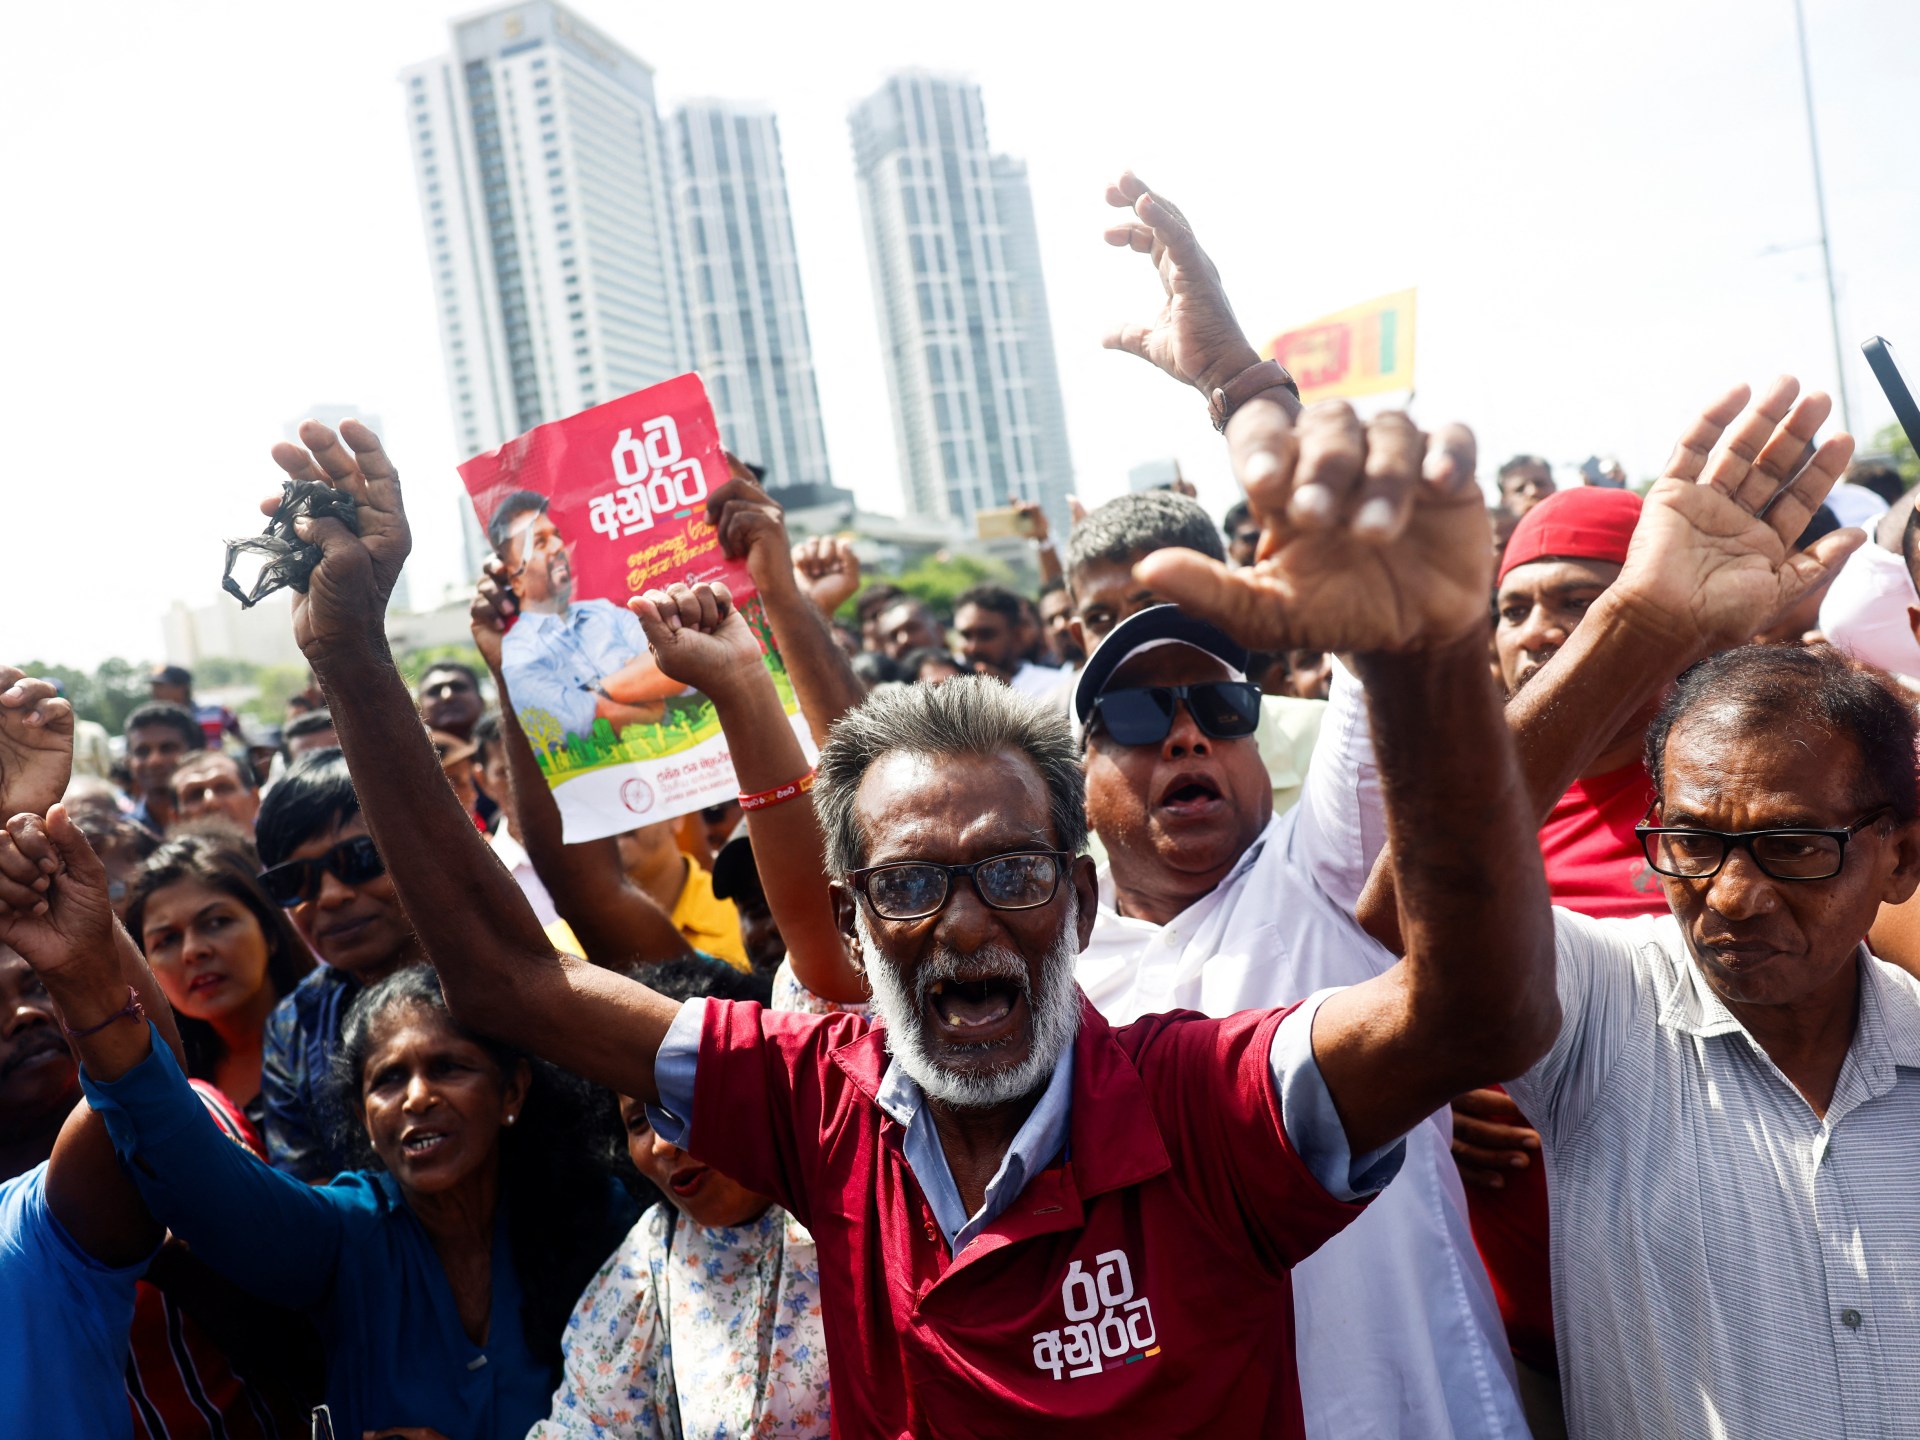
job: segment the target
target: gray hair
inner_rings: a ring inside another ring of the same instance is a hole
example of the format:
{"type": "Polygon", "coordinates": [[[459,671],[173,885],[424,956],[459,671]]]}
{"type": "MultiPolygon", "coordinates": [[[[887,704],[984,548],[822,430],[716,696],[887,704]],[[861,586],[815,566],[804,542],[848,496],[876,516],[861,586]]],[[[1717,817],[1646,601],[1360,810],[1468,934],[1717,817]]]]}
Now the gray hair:
{"type": "Polygon", "coordinates": [[[1189,548],[1224,563],[1226,557],[1221,534],[1204,508],[1191,498],[1164,490],[1124,494],[1097,507],[1073,528],[1068,543],[1067,570],[1069,581],[1086,564],[1105,562],[1131,564],[1162,548],[1189,548]]]}
{"type": "Polygon", "coordinates": [[[876,690],[862,705],[836,720],[820,756],[812,798],[824,835],[827,870],[840,883],[864,862],[866,843],[855,814],[856,793],[869,768],[895,752],[939,757],[1017,752],[1035,765],[1047,789],[1052,826],[1059,849],[1076,855],[1085,847],[1087,828],[1082,762],[1062,711],[1015,692],[999,680],[982,676],[960,676],[942,683],[876,690]]]}

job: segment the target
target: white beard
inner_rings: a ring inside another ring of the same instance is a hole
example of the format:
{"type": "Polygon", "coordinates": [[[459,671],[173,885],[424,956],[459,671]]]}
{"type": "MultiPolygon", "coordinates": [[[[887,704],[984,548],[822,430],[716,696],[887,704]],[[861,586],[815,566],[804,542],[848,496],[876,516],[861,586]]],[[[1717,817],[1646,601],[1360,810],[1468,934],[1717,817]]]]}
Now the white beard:
{"type": "Polygon", "coordinates": [[[990,1108],[1030,1095],[1047,1084],[1060,1057],[1075,1039],[1081,1018],[1080,997],[1073,978],[1078,953],[1077,938],[1066,922],[1040,965],[1038,1001],[1024,959],[1007,947],[995,946],[965,955],[942,945],[924,960],[917,977],[917,994],[909,994],[898,972],[875,941],[863,908],[856,908],[855,918],[872,996],[872,1009],[884,1028],[888,1050],[927,1096],[954,1108],[990,1108]],[[1017,1064],[982,1073],[951,1071],[933,1058],[925,1033],[926,993],[934,983],[962,975],[1012,979],[1020,985],[1029,1007],[1031,1034],[1028,1055],[1017,1064]]]}

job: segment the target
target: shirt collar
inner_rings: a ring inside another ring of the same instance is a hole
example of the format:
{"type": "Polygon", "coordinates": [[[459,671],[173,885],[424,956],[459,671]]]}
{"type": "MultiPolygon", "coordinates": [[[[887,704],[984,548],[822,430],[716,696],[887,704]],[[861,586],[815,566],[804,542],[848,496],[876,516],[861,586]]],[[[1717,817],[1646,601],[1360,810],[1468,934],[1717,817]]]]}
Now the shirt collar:
{"type": "MultiPolygon", "coordinates": [[[[1854,953],[1860,976],[1858,1019],[1851,1049],[1863,1066],[1874,1069],[1890,1066],[1920,1068],[1920,993],[1886,973],[1862,943],[1854,953]]],[[[1680,940],[1681,981],[1665,1002],[1659,1016],[1660,1025],[1702,1038],[1744,1032],[1745,1028],[1706,981],[1682,934],[1680,940]]]]}
{"type": "Polygon", "coordinates": [[[965,1214],[922,1089],[895,1057],[890,1062],[874,1098],[877,1106],[903,1128],[903,1149],[954,1252],[961,1251],[972,1237],[1006,1210],[1032,1177],[1057,1157],[1066,1142],[1071,1109],[1074,1045],[1064,1047],[1035,1106],[1014,1136],[998,1168],[986,1186],[981,1210],[971,1216],[965,1214]]]}

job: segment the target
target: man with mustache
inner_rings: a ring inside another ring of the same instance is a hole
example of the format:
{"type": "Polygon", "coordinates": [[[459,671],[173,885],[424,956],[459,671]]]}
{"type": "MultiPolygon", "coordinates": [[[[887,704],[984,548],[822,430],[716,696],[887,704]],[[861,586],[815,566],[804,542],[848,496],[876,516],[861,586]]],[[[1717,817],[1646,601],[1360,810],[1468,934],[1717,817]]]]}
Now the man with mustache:
{"type": "Polygon", "coordinates": [[[791,1208],[819,1241],[837,1426],[849,1434],[1180,1433],[1303,1435],[1287,1299],[1290,1268],[1348,1222],[1400,1163],[1401,1136],[1455,1092],[1530,1064],[1555,1023],[1544,881],[1497,697],[1484,682],[1484,603],[1492,556],[1466,432],[1425,437],[1401,415],[1361,421],[1338,404],[1230,426],[1238,471],[1277,543],[1260,566],[1231,573],[1174,553],[1144,561],[1143,578],[1264,651],[1304,646],[1353,651],[1372,704],[1409,956],[1385,974],[1292,1007],[1216,1020],[1180,1013],[1113,1029],[1069,990],[1068,963],[1090,934],[1097,904],[1079,755],[1061,718],[978,677],[887,694],[842,717],[823,749],[819,782],[748,738],[785,727],[765,680],[755,640],[720,589],[679,587],[636,603],[663,670],[716,696],[771,900],[796,963],[822,947],[821,913],[873,978],[885,1020],[764,1013],[751,1004],[667,1001],[634,980],[557,953],[448,790],[381,639],[382,610],[410,547],[397,474],[369,429],[309,424],[274,456],[289,474],[339,487],[357,503],[357,526],[302,522],[324,557],[294,611],[295,635],[321,678],[395,888],[462,1019],[653,1103],[658,1133],[791,1208]]]}
{"type": "Polygon", "coordinates": [[[664,712],[663,700],[682,692],[682,686],[666,680],[647,653],[644,638],[632,615],[609,599],[574,600],[573,553],[550,514],[548,497],[523,489],[505,497],[488,522],[488,539],[507,571],[518,606],[518,619],[502,644],[504,669],[523,716],[538,710],[554,718],[566,734],[590,735],[598,718],[607,718],[616,732],[629,724],[658,723],[664,712]]]}

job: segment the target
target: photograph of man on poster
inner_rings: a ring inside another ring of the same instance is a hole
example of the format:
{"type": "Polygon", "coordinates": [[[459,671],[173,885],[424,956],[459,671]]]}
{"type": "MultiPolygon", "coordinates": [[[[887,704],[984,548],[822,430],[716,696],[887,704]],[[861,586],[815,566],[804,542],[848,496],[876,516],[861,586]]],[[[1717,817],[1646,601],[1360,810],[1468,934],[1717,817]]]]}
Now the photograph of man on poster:
{"type": "Polygon", "coordinates": [[[517,708],[523,717],[536,710],[548,712],[566,735],[590,735],[598,718],[606,718],[616,732],[629,725],[660,723],[667,699],[685,692],[685,687],[663,675],[652,658],[638,622],[626,608],[608,599],[574,600],[573,551],[549,512],[549,497],[521,489],[508,495],[496,508],[487,526],[489,543],[506,567],[519,605],[520,619],[504,636],[502,663],[517,708]]]}

